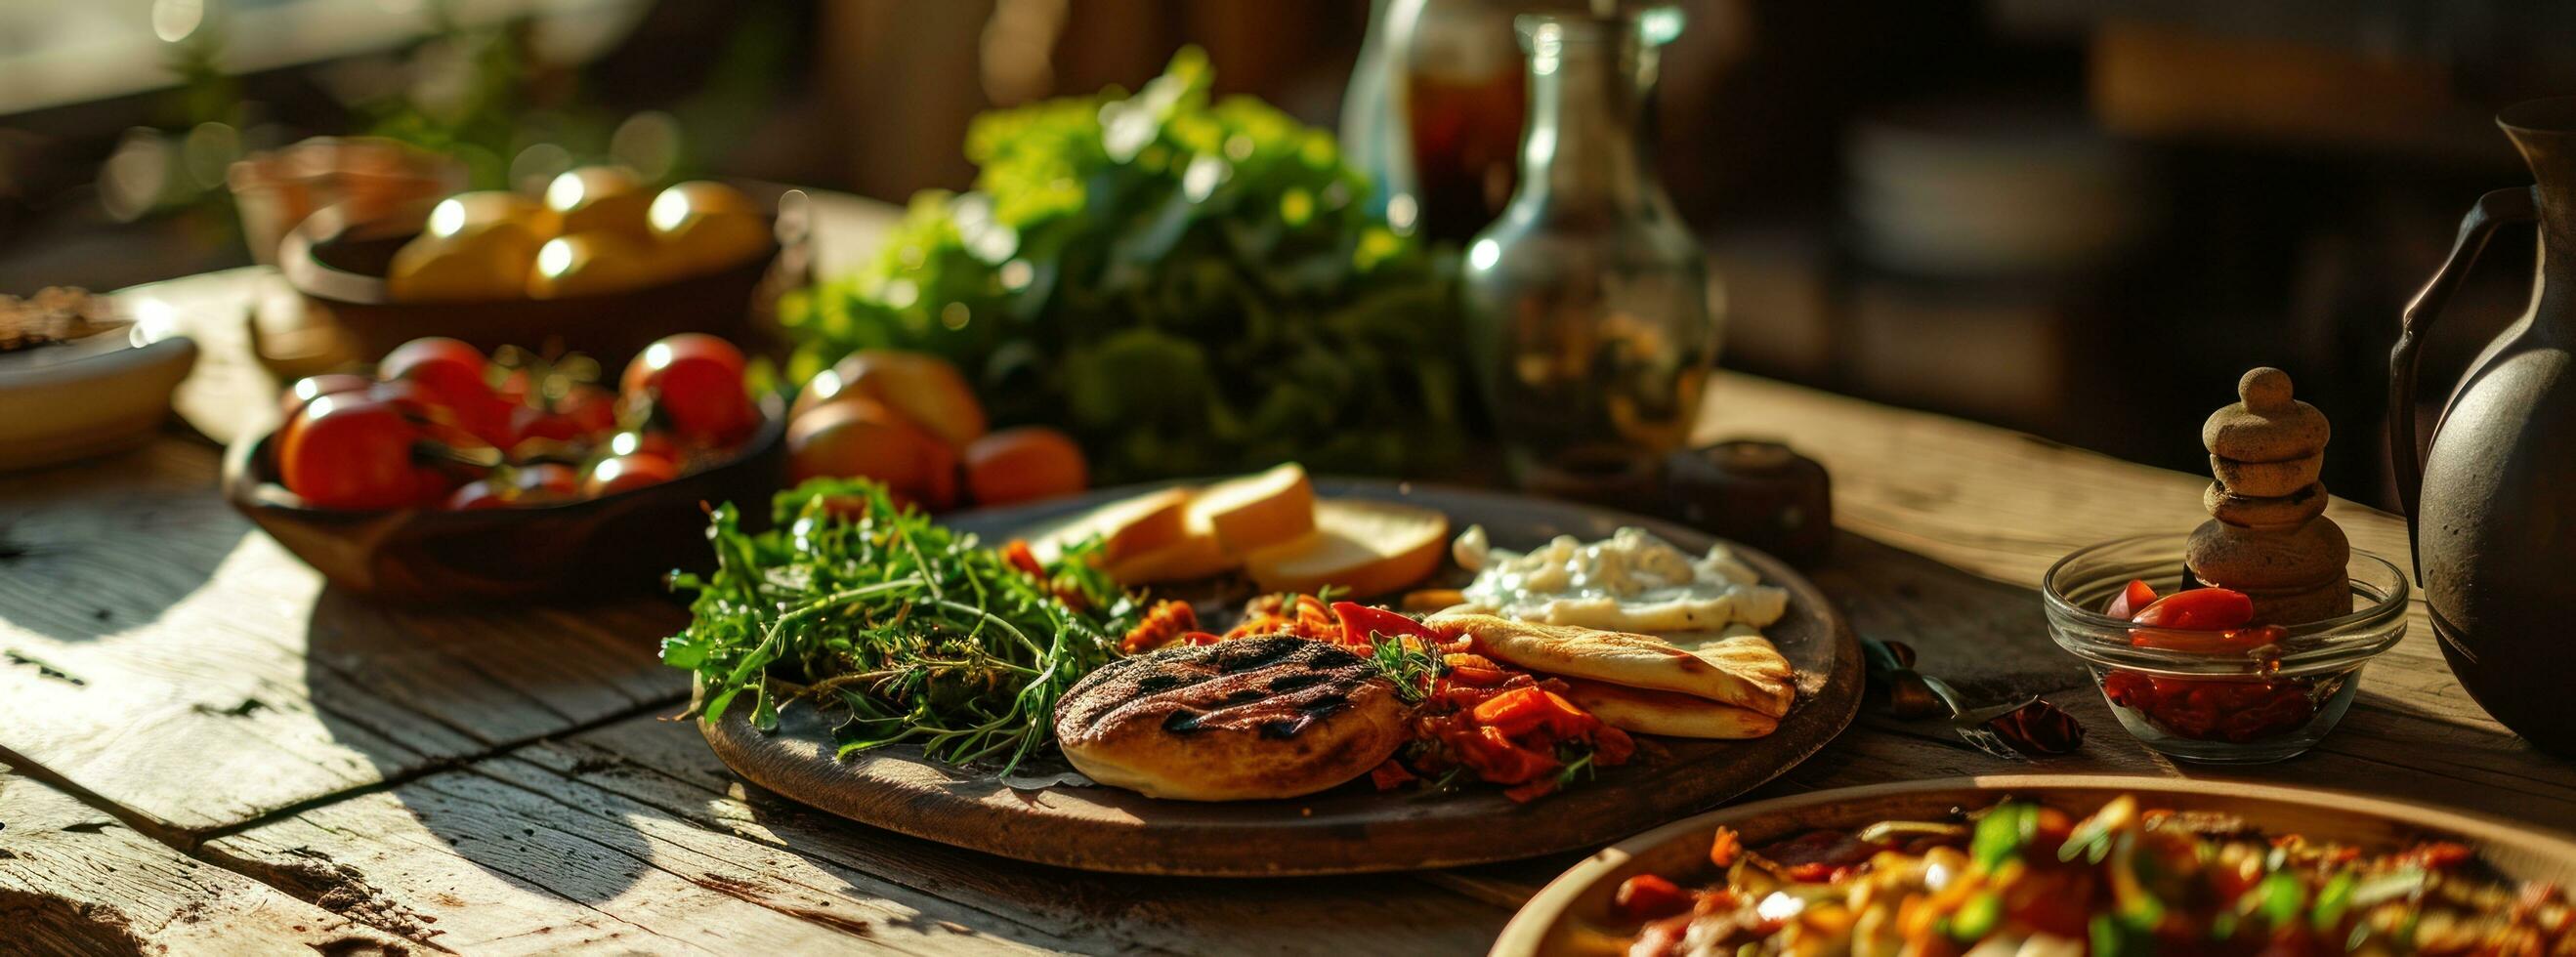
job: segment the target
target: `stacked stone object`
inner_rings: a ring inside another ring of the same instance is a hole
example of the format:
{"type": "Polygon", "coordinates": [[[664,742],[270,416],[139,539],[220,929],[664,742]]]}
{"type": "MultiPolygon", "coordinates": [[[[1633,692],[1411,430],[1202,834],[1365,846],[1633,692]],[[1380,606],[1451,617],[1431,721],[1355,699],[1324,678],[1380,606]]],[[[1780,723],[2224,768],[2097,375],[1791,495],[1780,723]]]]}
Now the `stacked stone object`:
{"type": "Polygon", "coordinates": [[[2329,497],[2318,477],[2331,426],[2311,404],[2293,399],[2291,378],[2282,370],[2267,367],[2250,370],[2238,383],[2240,401],[2214,412],[2201,432],[2216,480],[2204,493],[2203,503],[2213,518],[2193,531],[2187,546],[2187,565],[2201,583],[2241,591],[2252,599],[2256,624],[2297,625],[2351,614],[2352,598],[2347,575],[2350,546],[2342,529],[2323,515],[2329,497]]]}

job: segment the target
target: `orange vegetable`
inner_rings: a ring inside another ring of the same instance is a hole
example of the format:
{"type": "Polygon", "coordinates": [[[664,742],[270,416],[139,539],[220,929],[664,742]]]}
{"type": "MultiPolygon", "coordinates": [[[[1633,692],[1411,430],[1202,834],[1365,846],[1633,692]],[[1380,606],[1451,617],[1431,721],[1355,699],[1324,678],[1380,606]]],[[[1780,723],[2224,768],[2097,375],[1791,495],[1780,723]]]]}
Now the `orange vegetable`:
{"type": "Polygon", "coordinates": [[[1640,874],[1624,880],[1615,892],[1614,907],[1625,920],[1641,922],[1677,914],[1690,908],[1692,902],[1690,894],[1666,878],[1652,874],[1640,874]]]}
{"type": "Polygon", "coordinates": [[[1716,866],[1722,868],[1732,867],[1739,858],[1743,849],[1739,835],[1730,828],[1720,826],[1716,832],[1710,854],[1710,860],[1716,866]]]}

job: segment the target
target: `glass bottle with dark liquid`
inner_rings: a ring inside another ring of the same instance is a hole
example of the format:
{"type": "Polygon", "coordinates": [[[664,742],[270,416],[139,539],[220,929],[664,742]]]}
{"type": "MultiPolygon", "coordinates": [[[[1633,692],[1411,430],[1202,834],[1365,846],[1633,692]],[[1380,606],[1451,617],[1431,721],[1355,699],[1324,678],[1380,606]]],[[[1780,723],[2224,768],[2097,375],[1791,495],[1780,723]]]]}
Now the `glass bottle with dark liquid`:
{"type": "Polygon", "coordinates": [[[1414,181],[1412,185],[1421,235],[1435,241],[1462,242],[1495,219],[1513,193],[1525,112],[1524,66],[1511,51],[1512,22],[1509,8],[1482,0],[1437,0],[1424,4],[1415,23],[1404,77],[1414,181]]]}
{"type": "Polygon", "coordinates": [[[1501,217],[1470,242],[1463,281],[1471,354],[1515,480],[1538,491],[1615,502],[1650,493],[1662,455],[1687,443],[1719,339],[1702,252],[1674,211],[1641,144],[1644,108],[1655,77],[1657,49],[1679,32],[1679,11],[1662,7],[1606,18],[1533,14],[1518,19],[1528,63],[1530,107],[1517,188],[1501,217]]]}

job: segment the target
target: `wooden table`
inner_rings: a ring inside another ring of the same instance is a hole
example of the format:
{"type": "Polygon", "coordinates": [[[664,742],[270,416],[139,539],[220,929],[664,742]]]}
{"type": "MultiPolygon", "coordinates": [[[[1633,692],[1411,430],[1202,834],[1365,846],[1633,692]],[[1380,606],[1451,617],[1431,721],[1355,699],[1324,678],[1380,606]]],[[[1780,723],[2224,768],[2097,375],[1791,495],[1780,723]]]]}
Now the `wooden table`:
{"type": "MultiPolygon", "coordinates": [[[[910,952],[1481,953],[1519,903],[1570,860],[1563,857],[1452,871],[1303,880],[1212,881],[1091,875],[1031,866],[844,823],[751,788],[723,769],[689,725],[668,720],[684,700],[684,675],[655,663],[655,643],[685,620],[678,607],[655,602],[449,611],[388,611],[322,587],[315,574],[227,509],[214,492],[218,449],[176,431],[129,455],[0,479],[0,760],[0,950],[459,951],[809,952],[830,946],[910,952]]],[[[2074,547],[2116,535],[2183,531],[2198,521],[2201,478],[2137,466],[2004,431],[1727,374],[1711,390],[1702,436],[1784,436],[1833,470],[1840,542],[1816,577],[1862,634],[1914,644],[1924,667],[1980,698],[2040,692],[2080,716],[2093,734],[2080,755],[2035,765],[1998,761],[1919,726],[1866,715],[1836,743],[1764,790],[1773,794],[1869,782],[2006,771],[2127,771],[2326,786],[2438,803],[2554,828],[2576,825],[2576,767],[2536,753],[2486,718],[2446,671],[2418,607],[2404,643],[2372,666],[2345,726],[2314,753],[2276,766],[2225,770],[2175,766],[2144,751],[2116,727],[2083,669],[2048,642],[2034,585],[2045,566],[2074,547]]],[[[2358,547],[2399,559],[2408,553],[2401,521],[2340,501],[2332,509],[2358,547]]]]}

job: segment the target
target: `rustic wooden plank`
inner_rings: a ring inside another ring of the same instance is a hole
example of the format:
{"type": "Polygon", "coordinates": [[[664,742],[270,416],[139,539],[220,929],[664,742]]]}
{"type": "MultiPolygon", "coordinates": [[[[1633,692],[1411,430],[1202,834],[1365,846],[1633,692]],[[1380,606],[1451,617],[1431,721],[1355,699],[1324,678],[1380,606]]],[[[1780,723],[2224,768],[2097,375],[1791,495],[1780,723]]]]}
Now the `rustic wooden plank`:
{"type": "Polygon", "coordinates": [[[169,436],[135,452],[90,465],[0,477],[0,638],[0,748],[174,831],[192,832],[236,824],[285,807],[684,698],[685,676],[657,665],[654,642],[685,622],[685,611],[665,601],[628,599],[589,605],[445,610],[381,607],[325,587],[315,573],[224,505],[214,491],[217,450],[169,436]]]}
{"type": "Polygon", "coordinates": [[[470,953],[612,950],[684,953],[799,953],[846,949],[910,953],[1012,953],[1066,948],[1069,941],[1009,916],[964,907],[840,864],[743,839],[514,758],[498,758],[461,770],[430,775],[397,788],[337,801],[207,841],[203,854],[282,888],[407,936],[470,953]]]}
{"type": "Polygon", "coordinates": [[[241,875],[192,859],[37,781],[0,771],[0,951],[40,954],[113,953],[258,954],[312,951],[328,954],[402,954],[428,949],[284,894],[241,875]]]}
{"type": "Polygon", "coordinates": [[[1082,950],[1142,950],[1198,953],[1464,953],[1487,947],[1518,902],[1475,900],[1436,890],[1400,874],[1303,879],[1215,880],[1082,874],[939,845],[842,821],[741,782],[720,763],[689,723],[638,719],[523,749],[517,756],[700,826],[895,881],[909,888],[1034,925],[1082,950]]]}

